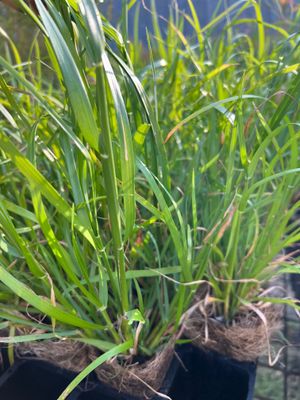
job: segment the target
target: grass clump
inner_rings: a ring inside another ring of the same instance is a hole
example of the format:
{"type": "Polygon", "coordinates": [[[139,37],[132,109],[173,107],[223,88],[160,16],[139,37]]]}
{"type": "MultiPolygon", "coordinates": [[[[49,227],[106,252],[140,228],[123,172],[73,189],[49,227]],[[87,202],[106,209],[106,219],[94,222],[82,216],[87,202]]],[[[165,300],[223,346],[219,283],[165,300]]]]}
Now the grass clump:
{"type": "Polygon", "coordinates": [[[299,271],[285,250],[300,238],[297,226],[288,228],[288,222],[299,206],[298,202],[290,208],[291,200],[299,185],[299,147],[297,128],[297,103],[295,94],[299,91],[299,78],[296,58],[299,51],[295,41],[296,36],[281,28],[263,22],[260,7],[253,1],[234,5],[205,27],[201,28],[192,2],[189,2],[190,13],[181,13],[176,8],[170,18],[164,50],[160,46],[155,47],[156,32],[151,48],[161,62],[152,63],[152,71],[146,68],[142,73],[146,73],[143,83],[153,95],[154,105],[162,98],[166,99],[157,109],[158,121],[163,128],[173,184],[181,189],[182,210],[188,203],[194,207],[192,213],[186,208],[186,217],[193,229],[194,238],[200,248],[197,257],[198,265],[212,287],[219,315],[230,323],[243,304],[256,302],[262,287],[280,273],[299,271]],[[192,24],[195,30],[196,45],[192,44],[182,33],[184,24],[192,24]],[[246,22],[257,29],[257,33],[249,37],[234,28],[246,22]],[[221,34],[212,40],[211,31],[222,18],[227,18],[227,23],[221,34]],[[247,8],[253,8],[256,20],[241,20],[241,12],[247,8]],[[186,172],[180,175],[180,168],[186,172]]]}
{"type": "MultiPolygon", "coordinates": [[[[47,56],[41,58],[38,38],[33,42],[30,61],[22,62],[16,47],[9,39],[8,56],[0,56],[1,114],[0,146],[1,150],[0,247],[1,312],[2,326],[10,329],[9,343],[56,338],[68,338],[98,347],[103,354],[79,375],[72,387],[100,364],[120,353],[152,355],[172,338],[181,336],[184,321],[202,284],[207,282],[210,289],[206,300],[215,307],[215,315],[229,325],[245,306],[251,313],[261,302],[284,303],[300,308],[293,300],[276,298],[264,291],[266,283],[279,274],[297,272],[299,268],[283,251],[300,238],[299,228],[288,227],[289,220],[299,205],[289,206],[292,197],[299,187],[299,137],[296,99],[300,89],[297,59],[299,53],[296,36],[281,28],[264,24],[258,3],[251,1],[237,2],[205,27],[201,27],[192,1],[188,1],[189,13],[172,10],[167,25],[166,39],[162,38],[153,1],[152,8],[155,39],[148,34],[149,62],[142,58],[137,33],[132,43],[125,43],[120,34],[99,12],[93,0],[72,1],[36,0],[39,17],[21,0],[19,4],[37,26],[46,46],[47,56]],[[258,35],[237,34],[235,28],[242,23],[252,24],[258,35]],[[183,34],[183,24],[191,24],[195,32],[195,43],[183,34]],[[255,20],[243,20],[240,13],[248,7],[254,8],[255,20]],[[217,39],[212,36],[213,28],[223,19],[227,23],[217,39]],[[270,40],[266,29],[276,30],[279,40],[270,40]],[[40,315],[45,315],[50,319],[44,323],[40,315]]],[[[128,10],[124,4],[123,23],[128,10]]]]}

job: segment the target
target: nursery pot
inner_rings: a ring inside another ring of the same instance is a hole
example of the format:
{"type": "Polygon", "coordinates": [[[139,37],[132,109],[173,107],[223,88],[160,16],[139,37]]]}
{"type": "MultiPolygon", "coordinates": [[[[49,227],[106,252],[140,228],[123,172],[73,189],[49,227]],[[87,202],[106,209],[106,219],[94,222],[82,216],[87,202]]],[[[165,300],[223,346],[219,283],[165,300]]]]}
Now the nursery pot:
{"type": "MultiPolygon", "coordinates": [[[[256,364],[249,362],[241,362],[230,359],[212,351],[205,351],[190,344],[186,344],[177,347],[162,386],[158,392],[168,395],[174,400],[253,400],[256,364]]],[[[75,373],[58,367],[48,362],[36,359],[19,360],[4,372],[0,378],[0,399],[15,400],[56,400],[61,393],[74,377],[75,373]]],[[[138,400],[142,398],[137,395],[133,396],[122,393],[95,379],[88,383],[85,381],[69,395],[68,400],[138,400]]],[[[151,400],[162,400],[160,396],[154,394],[151,400]]]]}
{"type": "MultiPolygon", "coordinates": [[[[70,382],[76,376],[73,372],[63,369],[41,360],[32,360],[17,361],[13,366],[8,368],[2,375],[0,378],[0,399],[7,400],[56,400],[70,382]]],[[[79,389],[75,389],[72,394],[68,397],[68,400],[73,400],[77,399],[80,392],[79,389]]]]}
{"type": "Polygon", "coordinates": [[[179,366],[172,386],[169,392],[169,396],[174,400],[252,400],[254,395],[254,389],[256,374],[256,363],[252,362],[242,362],[231,359],[211,350],[207,351],[192,345],[187,345],[178,349],[178,354],[182,362],[179,366]]]}

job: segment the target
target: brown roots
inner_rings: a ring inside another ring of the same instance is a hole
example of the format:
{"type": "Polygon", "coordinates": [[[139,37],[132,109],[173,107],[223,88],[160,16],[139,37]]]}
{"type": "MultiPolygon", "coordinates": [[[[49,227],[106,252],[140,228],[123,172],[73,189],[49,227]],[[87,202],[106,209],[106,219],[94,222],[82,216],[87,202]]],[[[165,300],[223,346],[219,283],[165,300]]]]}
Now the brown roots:
{"type": "Polygon", "coordinates": [[[60,340],[58,341],[49,341],[37,342],[23,343],[16,346],[16,355],[20,358],[27,358],[35,357],[49,362],[60,367],[76,372],[80,372],[87,366],[90,364],[90,351],[89,347],[82,343],[69,340],[60,340]]]}
{"type": "MultiPolygon", "coordinates": [[[[142,363],[126,363],[122,366],[117,359],[113,359],[96,369],[96,373],[100,381],[108,384],[118,391],[131,395],[137,396],[138,393],[140,398],[147,399],[158,393],[162,385],[171,362],[174,352],[174,346],[172,342],[161,351],[157,353],[154,357],[142,363]]],[[[92,358],[96,358],[95,354],[92,358]]]]}
{"type": "Polygon", "coordinates": [[[281,307],[268,304],[264,304],[255,310],[251,309],[246,309],[241,311],[230,325],[225,325],[225,323],[216,319],[212,311],[212,307],[207,306],[204,310],[199,307],[194,310],[192,314],[185,323],[185,335],[192,340],[193,344],[202,348],[216,351],[231,358],[241,361],[254,361],[261,355],[270,350],[269,344],[271,335],[280,328],[280,321],[282,313],[281,307]]]}

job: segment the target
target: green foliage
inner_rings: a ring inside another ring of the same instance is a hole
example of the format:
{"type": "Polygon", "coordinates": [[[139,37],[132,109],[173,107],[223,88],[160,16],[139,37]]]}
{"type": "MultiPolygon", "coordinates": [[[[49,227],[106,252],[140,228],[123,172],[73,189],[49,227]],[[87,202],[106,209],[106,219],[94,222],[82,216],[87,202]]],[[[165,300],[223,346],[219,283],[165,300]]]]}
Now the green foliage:
{"type": "MultiPolygon", "coordinates": [[[[300,239],[299,227],[292,230],[288,223],[299,204],[289,208],[292,197],[299,188],[299,122],[297,118],[297,100],[300,91],[297,37],[283,28],[264,23],[258,3],[252,0],[237,2],[205,26],[201,26],[192,0],[187,14],[173,9],[164,31],[160,29],[154,3],[152,2],[154,37],[149,34],[149,60],[141,54],[137,28],[134,40],[127,46],[120,35],[98,11],[93,0],[72,1],[37,0],[39,18],[20,1],[21,5],[40,30],[48,54],[42,57],[37,39],[33,42],[31,59],[21,64],[17,46],[8,38],[7,55],[1,55],[0,146],[1,152],[0,241],[1,319],[16,327],[39,328],[39,334],[32,334],[32,340],[69,336],[110,352],[97,360],[74,384],[111,355],[129,351],[138,338],[138,352],[150,355],[179,331],[183,315],[188,310],[201,283],[208,282],[211,289],[210,300],[215,303],[218,314],[230,323],[242,306],[262,300],[277,302],[282,300],[262,296],[266,283],[279,274],[299,270],[283,251],[300,239]],[[254,8],[255,19],[243,19],[241,12],[248,7],[254,8]],[[184,24],[192,25],[195,33],[193,38],[184,37],[184,24]],[[241,23],[255,28],[252,35],[238,32],[241,23]],[[216,36],[213,29],[223,20],[227,20],[224,29],[216,36]],[[51,324],[36,321],[44,314],[50,318],[51,324]],[[277,36],[271,38],[268,30],[275,30],[277,36]]],[[[136,4],[133,0],[123,10],[122,33],[127,35],[126,14],[136,4]]],[[[11,341],[27,341],[29,336],[25,335],[11,341]]],[[[287,302],[299,308],[295,302],[287,302]]]]}
{"type": "MultiPolygon", "coordinates": [[[[299,52],[296,35],[292,35],[282,27],[264,23],[258,3],[252,1],[236,3],[205,26],[201,27],[193,3],[189,1],[190,13],[180,13],[175,8],[170,17],[163,50],[161,44],[156,46],[157,32],[151,42],[152,60],[152,70],[146,66],[141,71],[142,81],[147,92],[153,93],[153,103],[157,105],[157,119],[164,132],[173,186],[180,189],[171,193],[183,215],[184,225],[192,228],[194,275],[193,280],[207,279],[211,288],[209,300],[216,304],[217,313],[229,323],[243,306],[261,299],[260,295],[268,283],[279,274],[292,271],[299,272],[299,268],[285,250],[299,239],[299,228],[288,228],[288,222],[300,203],[290,208],[292,195],[299,190],[299,137],[296,99],[299,94],[299,79],[297,59],[299,52]],[[195,29],[195,43],[183,35],[183,24],[190,24],[195,29]],[[244,19],[241,13],[245,8],[253,8],[257,19],[244,19]],[[251,36],[240,32],[237,27],[245,23],[254,28],[251,36]],[[228,20],[220,35],[214,35],[213,29],[223,19],[228,20]]],[[[187,298],[187,304],[192,299],[193,291],[187,298]]],[[[265,301],[281,302],[269,297],[265,301]]],[[[154,27],[157,18],[154,12],[154,27]]],[[[291,305],[298,307],[292,300],[291,305]]]]}

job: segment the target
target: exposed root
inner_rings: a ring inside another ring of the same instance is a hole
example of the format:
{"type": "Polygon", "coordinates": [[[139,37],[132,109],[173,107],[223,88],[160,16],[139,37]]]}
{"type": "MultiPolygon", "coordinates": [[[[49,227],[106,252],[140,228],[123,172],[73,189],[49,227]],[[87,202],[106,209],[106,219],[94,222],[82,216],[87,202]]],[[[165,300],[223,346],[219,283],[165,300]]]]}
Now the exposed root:
{"type": "MultiPolygon", "coordinates": [[[[141,398],[146,399],[153,397],[153,395],[157,395],[163,398],[169,398],[159,392],[162,385],[171,362],[174,352],[174,344],[170,342],[162,351],[158,353],[152,358],[142,363],[122,363],[116,358],[102,365],[95,370],[99,380],[111,386],[118,391],[131,395],[137,396],[141,398]]],[[[94,354],[92,358],[95,359],[98,354],[94,354]]]]}
{"type": "Polygon", "coordinates": [[[17,355],[20,358],[27,358],[35,357],[50,362],[55,365],[76,372],[81,372],[90,362],[89,352],[90,353],[89,347],[84,344],[70,340],[58,340],[56,341],[49,341],[37,342],[23,343],[15,346],[17,355]]]}
{"type": "Polygon", "coordinates": [[[258,314],[258,305],[255,309],[250,309],[246,307],[237,315],[232,323],[228,326],[222,321],[216,319],[213,312],[213,308],[207,305],[204,310],[201,306],[194,309],[192,315],[184,322],[185,328],[184,332],[186,336],[190,338],[196,346],[216,351],[222,354],[240,361],[254,361],[261,355],[270,351],[269,344],[270,338],[273,333],[280,329],[281,307],[267,304],[260,306],[258,314]]]}

